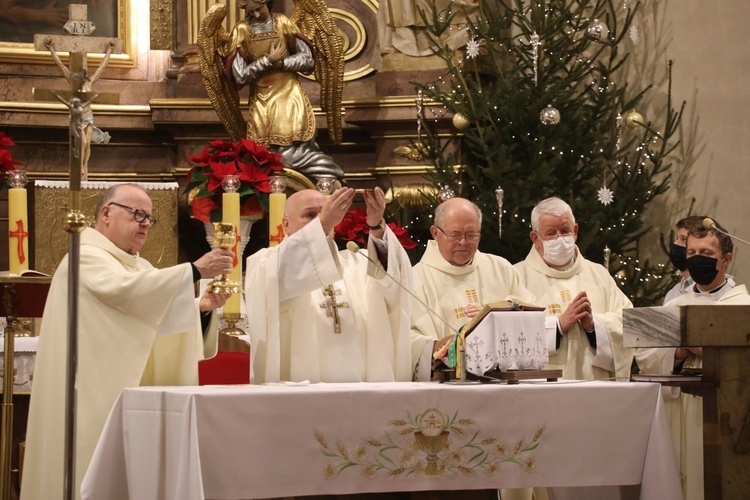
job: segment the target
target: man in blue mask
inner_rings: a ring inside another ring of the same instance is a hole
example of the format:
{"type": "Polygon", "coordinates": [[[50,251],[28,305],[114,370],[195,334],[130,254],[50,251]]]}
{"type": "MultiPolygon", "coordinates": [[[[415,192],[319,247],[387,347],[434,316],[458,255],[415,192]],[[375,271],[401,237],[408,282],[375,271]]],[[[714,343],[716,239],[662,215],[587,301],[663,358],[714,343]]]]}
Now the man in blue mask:
{"type": "Polygon", "coordinates": [[[633,306],[603,266],[585,259],[575,245],[579,228],[569,205],[559,198],[553,197],[539,202],[532,211],[531,219],[532,229],[530,235],[533,245],[526,259],[515,265],[526,287],[535,295],[540,306],[546,306],[547,324],[547,344],[550,357],[548,368],[562,369],[564,379],[585,380],[618,378],[628,381],[633,357],[631,349],[622,348],[622,327],[621,310],[633,306]]]}

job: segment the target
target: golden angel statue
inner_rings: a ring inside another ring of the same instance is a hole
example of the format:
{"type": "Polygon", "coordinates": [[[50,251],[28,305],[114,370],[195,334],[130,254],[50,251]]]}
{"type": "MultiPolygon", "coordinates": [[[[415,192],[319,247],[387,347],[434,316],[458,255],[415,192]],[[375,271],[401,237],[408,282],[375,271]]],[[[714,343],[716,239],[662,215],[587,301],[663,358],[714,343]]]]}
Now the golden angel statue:
{"type": "Polygon", "coordinates": [[[226,5],[214,4],[201,22],[197,43],[200,68],[207,93],[219,117],[233,140],[248,138],[282,155],[282,163],[309,177],[330,176],[343,180],[343,171],[330,157],[322,152],[315,141],[316,125],[311,103],[298,78],[297,73],[314,74],[321,87],[320,107],[326,112],[331,140],[336,143],[341,142],[341,99],[343,87],[344,59],[342,39],[323,0],[294,0],[294,13],[291,18],[272,11],[273,0],[239,0],[239,6],[245,9],[245,19],[237,23],[229,34],[221,27],[226,14],[226,5]],[[249,120],[245,122],[240,106],[239,89],[249,86],[249,120]]]}

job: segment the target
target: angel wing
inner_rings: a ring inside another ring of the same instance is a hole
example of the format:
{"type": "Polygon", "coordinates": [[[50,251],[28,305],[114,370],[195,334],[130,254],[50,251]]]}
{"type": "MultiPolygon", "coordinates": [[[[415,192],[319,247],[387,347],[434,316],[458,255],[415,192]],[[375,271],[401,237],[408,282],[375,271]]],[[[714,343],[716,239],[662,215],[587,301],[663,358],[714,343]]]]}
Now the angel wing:
{"type": "Polygon", "coordinates": [[[344,69],[344,53],[342,39],[325,2],[321,0],[294,0],[294,11],[292,20],[302,33],[313,42],[315,57],[315,77],[321,87],[320,102],[321,108],[326,114],[331,140],[336,144],[342,141],[342,124],[341,115],[344,69]]]}
{"type": "Polygon", "coordinates": [[[238,92],[229,82],[224,69],[224,58],[228,51],[230,40],[230,34],[223,29],[222,24],[227,12],[225,4],[214,4],[201,22],[197,42],[199,64],[205,89],[216,112],[233,141],[237,141],[241,138],[245,138],[247,133],[247,125],[241,111],[238,92]]]}

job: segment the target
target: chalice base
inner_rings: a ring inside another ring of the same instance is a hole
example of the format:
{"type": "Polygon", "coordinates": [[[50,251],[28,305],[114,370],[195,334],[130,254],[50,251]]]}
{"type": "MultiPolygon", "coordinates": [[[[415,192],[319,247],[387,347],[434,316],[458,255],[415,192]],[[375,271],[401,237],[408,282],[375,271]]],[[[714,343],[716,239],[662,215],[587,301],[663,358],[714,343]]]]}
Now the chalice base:
{"type": "Polygon", "coordinates": [[[247,333],[235,324],[242,320],[242,316],[233,312],[228,314],[222,314],[222,320],[227,323],[227,327],[220,330],[220,334],[225,334],[231,336],[241,336],[247,333]]]}

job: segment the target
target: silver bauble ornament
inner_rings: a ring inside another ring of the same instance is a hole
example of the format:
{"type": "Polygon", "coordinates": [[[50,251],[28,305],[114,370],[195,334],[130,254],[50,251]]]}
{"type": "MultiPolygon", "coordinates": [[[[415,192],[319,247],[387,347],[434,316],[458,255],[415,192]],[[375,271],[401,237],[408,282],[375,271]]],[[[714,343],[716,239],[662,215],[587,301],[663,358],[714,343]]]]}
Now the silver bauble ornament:
{"type": "Polygon", "coordinates": [[[443,186],[439,191],[437,196],[439,204],[440,203],[442,203],[446,201],[455,197],[455,195],[454,191],[447,186],[443,186]]]}
{"type": "Polygon", "coordinates": [[[625,123],[628,128],[634,129],[640,126],[644,122],[643,116],[635,110],[633,109],[625,115],[624,120],[625,118],[625,123]]]}
{"type": "Polygon", "coordinates": [[[608,29],[605,23],[602,22],[595,18],[594,20],[587,29],[588,37],[595,41],[600,41],[608,35],[608,29]]]}
{"type": "Polygon", "coordinates": [[[541,111],[540,116],[540,120],[542,124],[547,125],[557,125],[560,121],[560,112],[555,108],[551,106],[553,105],[549,105],[541,111]]]}
{"type": "Polygon", "coordinates": [[[466,116],[459,112],[456,112],[453,116],[452,122],[455,128],[459,130],[463,130],[469,127],[470,123],[469,119],[466,116]]]}

